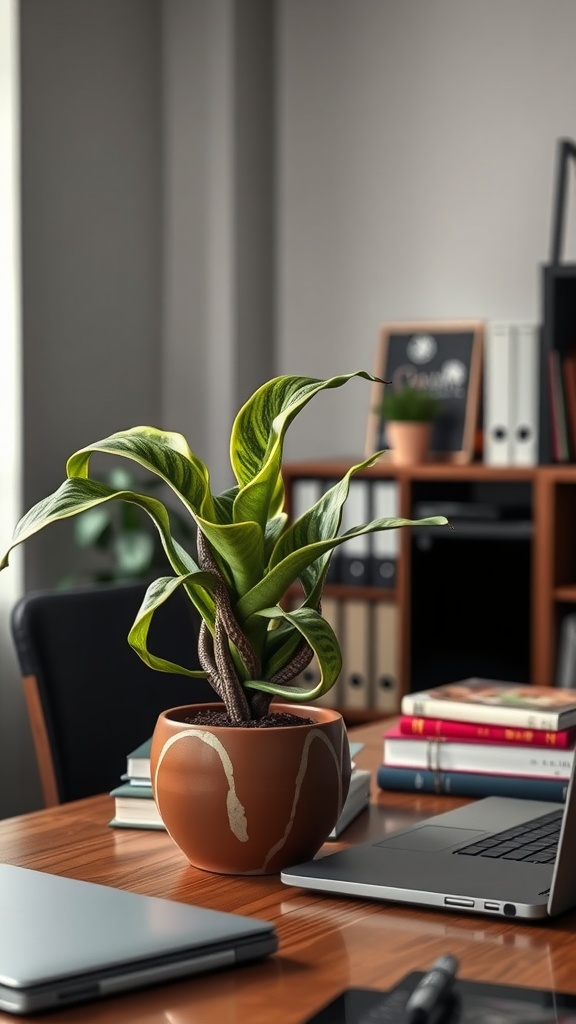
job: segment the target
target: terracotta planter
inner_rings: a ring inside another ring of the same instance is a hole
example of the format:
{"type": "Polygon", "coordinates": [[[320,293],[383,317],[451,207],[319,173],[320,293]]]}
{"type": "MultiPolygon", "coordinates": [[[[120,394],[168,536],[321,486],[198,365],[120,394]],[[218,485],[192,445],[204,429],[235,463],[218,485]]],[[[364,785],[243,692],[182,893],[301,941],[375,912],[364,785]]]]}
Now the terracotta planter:
{"type": "Polygon", "coordinates": [[[220,873],[259,874],[276,873],[288,865],[312,858],[336,823],[348,791],[350,775],[349,747],[342,715],[332,709],[312,706],[273,705],[276,709],[315,719],[313,725],[271,728],[211,727],[189,724],[183,720],[201,707],[222,707],[214,704],[186,706],[168,709],[159,716],[153,735],[151,754],[151,778],[157,806],[169,834],[193,866],[220,873]]]}
{"type": "Polygon", "coordinates": [[[394,463],[402,465],[415,465],[427,461],[429,453],[432,430],[432,423],[428,422],[402,421],[389,421],[386,426],[386,435],[391,448],[391,458],[394,463]]]}

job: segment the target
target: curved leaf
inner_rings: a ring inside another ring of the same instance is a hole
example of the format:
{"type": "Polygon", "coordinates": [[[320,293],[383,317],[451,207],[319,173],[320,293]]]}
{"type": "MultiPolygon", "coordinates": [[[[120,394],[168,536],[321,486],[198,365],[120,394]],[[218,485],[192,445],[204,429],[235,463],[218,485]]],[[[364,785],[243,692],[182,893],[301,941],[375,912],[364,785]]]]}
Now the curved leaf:
{"type": "Polygon", "coordinates": [[[322,379],[286,375],[277,377],[261,386],[241,409],[235,419],[231,433],[230,456],[233,469],[241,488],[234,503],[234,517],[237,522],[249,520],[259,522],[263,530],[267,520],[280,512],[284,503],[284,490],[281,469],[284,436],[289,425],[306,404],[320,391],[340,387],[353,378],[360,377],[373,381],[378,379],[365,371],[357,371],[348,374],[322,379]]]}
{"type": "Polygon", "coordinates": [[[221,556],[219,561],[224,560],[227,568],[230,585],[233,590],[231,594],[232,603],[236,603],[240,596],[255,585],[264,573],[264,537],[260,527],[255,521],[236,524],[218,525],[198,517],[199,526],[214,552],[221,556]]]}
{"type": "Polygon", "coordinates": [[[267,576],[242,598],[236,607],[237,614],[244,620],[265,608],[271,607],[279,603],[292,583],[300,577],[306,568],[322,555],[338,546],[351,538],[385,529],[390,529],[411,526],[449,526],[448,520],[443,515],[417,520],[398,518],[378,519],[359,527],[351,529],[337,537],[311,543],[304,547],[293,551],[270,571],[267,576]]]}
{"type": "Polygon", "coordinates": [[[215,516],[214,504],[209,484],[209,473],[203,462],[192,453],[184,437],[179,433],[163,431],[152,427],[141,426],[115,433],[76,452],[67,460],[66,471],[70,478],[87,478],[91,456],[97,452],[105,453],[130,459],[164,480],[191,511],[213,520],[215,516]]]}
{"type": "MultiPolygon", "coordinates": [[[[52,523],[68,518],[112,500],[116,499],[134,503],[146,511],[156,526],[168,559],[175,572],[181,575],[199,571],[194,560],[171,535],[169,515],[165,506],[158,499],[128,491],[116,491],[107,485],[91,479],[74,477],[65,480],[57,490],[33,506],[17,524],[12,541],[0,564],[0,570],[8,564],[10,552],[13,548],[52,523]]],[[[211,597],[199,587],[192,592],[188,592],[199,612],[209,621],[214,621],[214,604],[211,597]]]]}
{"type": "Polygon", "coordinates": [[[200,677],[205,678],[207,674],[204,670],[192,670],[153,654],[149,650],[147,644],[149,630],[155,612],[174,592],[181,585],[192,585],[207,590],[213,589],[214,579],[211,574],[199,571],[176,577],[160,577],[149,586],[128,635],[128,642],[133,649],[150,668],[173,674],[179,674],[196,678],[200,677]]]}
{"type": "MultiPolygon", "coordinates": [[[[372,465],[381,456],[382,452],[377,452],[365,460],[351,467],[340,481],[327,490],[314,505],[287,527],[273,551],[270,560],[270,569],[281,562],[293,551],[301,549],[314,542],[336,537],[341,524],[343,506],[348,496],[351,478],[361,470],[372,465]]],[[[328,568],[328,563],[333,549],[329,549],[326,555],[311,563],[301,574],[302,584],[307,595],[316,589],[319,581],[324,579],[328,568]]]]}
{"type": "Polygon", "coordinates": [[[273,694],[291,701],[313,700],[329,690],[338,678],[342,665],[342,658],[339,644],[331,625],[320,615],[310,608],[303,608],[292,611],[285,611],[278,607],[261,610],[258,614],[267,619],[282,618],[289,622],[308,643],[316,656],[320,670],[320,680],[315,686],[303,687],[287,684],[278,684],[262,680],[245,682],[245,687],[273,694]]]}

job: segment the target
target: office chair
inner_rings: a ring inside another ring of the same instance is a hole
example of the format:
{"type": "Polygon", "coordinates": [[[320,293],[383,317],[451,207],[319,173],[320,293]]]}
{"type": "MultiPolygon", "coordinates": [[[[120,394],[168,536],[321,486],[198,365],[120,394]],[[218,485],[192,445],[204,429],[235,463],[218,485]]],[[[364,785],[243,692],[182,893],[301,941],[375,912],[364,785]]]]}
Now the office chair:
{"type": "MultiPolygon", "coordinates": [[[[206,680],[157,672],[147,667],[127,643],[127,636],[147,587],[144,583],[86,584],[70,589],[26,593],[14,606],[11,617],[11,630],[21,670],[25,697],[45,805],[50,806],[107,791],[119,784],[121,774],[126,771],[126,755],[152,734],[159,712],[171,706],[219,699],[206,680]]],[[[149,634],[150,651],[192,669],[198,668],[197,641],[199,617],[183,593],[177,592],[156,612],[149,634]]]]}

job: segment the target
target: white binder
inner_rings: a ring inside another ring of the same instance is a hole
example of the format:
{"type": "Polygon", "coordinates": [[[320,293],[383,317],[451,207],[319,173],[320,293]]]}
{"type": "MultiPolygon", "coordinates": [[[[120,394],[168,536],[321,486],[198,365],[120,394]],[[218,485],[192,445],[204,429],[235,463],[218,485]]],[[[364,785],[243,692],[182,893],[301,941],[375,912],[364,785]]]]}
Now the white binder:
{"type": "MultiPolygon", "coordinates": [[[[339,565],[340,581],[349,585],[365,586],[369,582],[370,562],[370,544],[369,535],[365,534],[348,540],[339,546],[339,565]]],[[[365,479],[353,479],[350,483],[349,492],[342,511],[341,534],[356,526],[360,526],[369,521],[369,482],[365,479]]]]}
{"type": "Polygon", "coordinates": [[[399,674],[399,616],[398,607],[395,603],[378,601],[373,606],[373,683],[372,706],[382,713],[399,713],[400,701],[398,684],[399,674]]]}
{"type": "Polygon", "coordinates": [[[512,426],[516,419],[515,409],[516,389],[514,384],[513,345],[514,327],[509,321],[493,321],[488,324],[485,342],[484,377],[484,463],[491,465],[510,465],[513,461],[512,426]]]}
{"type": "Polygon", "coordinates": [[[303,477],[294,479],[292,483],[291,496],[292,520],[299,518],[315,504],[320,498],[323,492],[322,481],[318,478],[310,478],[303,477]]]}
{"type": "Polygon", "coordinates": [[[514,324],[512,371],[515,390],[515,400],[513,404],[512,458],[513,464],[531,466],[538,464],[539,379],[540,367],[540,341],[537,325],[529,323],[514,324]]]}
{"type": "Polygon", "coordinates": [[[342,704],[345,709],[367,709],[370,703],[370,612],[369,601],[351,599],[342,602],[342,651],[343,655],[342,690],[342,704]]]}
{"type": "MultiPolygon", "coordinates": [[[[386,588],[394,588],[396,581],[396,570],[400,547],[399,529],[392,529],[371,534],[371,568],[370,577],[372,585],[386,588]]],[[[399,518],[399,498],[398,485],[395,480],[382,479],[371,481],[371,497],[372,501],[371,518],[375,519],[386,518],[399,518]]]]}

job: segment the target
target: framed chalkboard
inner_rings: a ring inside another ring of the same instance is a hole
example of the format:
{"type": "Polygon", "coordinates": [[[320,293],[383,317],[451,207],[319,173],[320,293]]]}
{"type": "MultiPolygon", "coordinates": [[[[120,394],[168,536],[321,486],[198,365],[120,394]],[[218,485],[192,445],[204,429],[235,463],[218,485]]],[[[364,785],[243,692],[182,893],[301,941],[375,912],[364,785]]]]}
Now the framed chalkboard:
{"type": "Polygon", "coordinates": [[[389,446],[386,439],[386,423],[380,411],[385,388],[398,390],[406,386],[420,388],[434,395],[441,403],[440,412],[434,421],[430,454],[433,460],[466,463],[472,460],[480,405],[484,330],[483,320],[468,321],[393,323],[383,325],[380,331],[374,374],[387,384],[376,383],[372,386],[366,444],[366,456],[389,446]]]}

